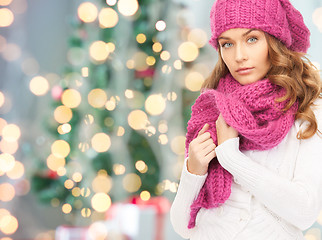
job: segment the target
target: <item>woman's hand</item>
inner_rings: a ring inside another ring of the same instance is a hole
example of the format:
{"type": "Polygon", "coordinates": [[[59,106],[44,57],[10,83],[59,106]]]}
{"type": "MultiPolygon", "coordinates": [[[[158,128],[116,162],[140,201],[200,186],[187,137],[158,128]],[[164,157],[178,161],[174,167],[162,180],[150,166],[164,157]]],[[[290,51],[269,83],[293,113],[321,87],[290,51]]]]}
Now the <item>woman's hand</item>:
{"type": "Polygon", "coordinates": [[[227,124],[221,114],[220,114],[216,122],[217,135],[218,145],[219,145],[225,141],[232,138],[238,137],[238,132],[232,127],[227,124]]]}
{"type": "Polygon", "coordinates": [[[199,131],[198,135],[194,140],[190,142],[189,147],[189,157],[187,163],[187,167],[189,172],[193,174],[199,175],[203,175],[207,173],[208,169],[209,162],[216,156],[215,150],[216,146],[213,141],[209,132],[205,132],[209,129],[209,124],[205,124],[203,128],[199,131]]]}

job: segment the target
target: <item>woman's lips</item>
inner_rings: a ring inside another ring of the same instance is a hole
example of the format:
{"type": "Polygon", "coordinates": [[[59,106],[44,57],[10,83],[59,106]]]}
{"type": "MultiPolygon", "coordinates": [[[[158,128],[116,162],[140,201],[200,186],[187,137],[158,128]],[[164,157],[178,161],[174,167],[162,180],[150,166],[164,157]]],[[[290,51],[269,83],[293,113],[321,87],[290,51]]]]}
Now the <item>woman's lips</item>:
{"type": "Polygon", "coordinates": [[[241,68],[236,71],[236,72],[241,75],[245,75],[250,74],[253,69],[254,68],[241,68]]]}

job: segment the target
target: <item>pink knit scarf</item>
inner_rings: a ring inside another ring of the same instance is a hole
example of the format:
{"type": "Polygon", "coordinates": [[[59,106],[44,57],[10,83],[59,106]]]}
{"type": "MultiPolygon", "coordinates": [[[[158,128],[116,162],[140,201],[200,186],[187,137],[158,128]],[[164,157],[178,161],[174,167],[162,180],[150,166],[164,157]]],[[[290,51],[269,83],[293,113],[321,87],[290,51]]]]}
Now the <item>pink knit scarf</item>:
{"type": "MultiPolygon", "coordinates": [[[[224,78],[220,79],[219,85],[216,90],[206,90],[199,96],[192,108],[191,118],[188,122],[186,141],[186,158],[188,155],[188,148],[190,143],[197,135],[206,122],[210,125],[208,131],[217,146],[216,128],[215,123],[220,113],[228,124],[234,128],[239,132],[240,140],[240,150],[265,150],[270,149],[278,145],[286,135],[294,122],[298,104],[294,104],[288,111],[282,111],[287,102],[276,102],[275,100],[285,94],[285,89],[273,84],[267,78],[248,85],[242,85],[238,82],[228,73],[224,78]]],[[[188,227],[193,229],[198,211],[202,208],[208,209],[220,206],[229,198],[231,191],[232,178],[231,174],[222,167],[216,158],[210,162],[208,169],[208,175],[204,184],[198,196],[191,206],[191,216],[188,227]]]]}

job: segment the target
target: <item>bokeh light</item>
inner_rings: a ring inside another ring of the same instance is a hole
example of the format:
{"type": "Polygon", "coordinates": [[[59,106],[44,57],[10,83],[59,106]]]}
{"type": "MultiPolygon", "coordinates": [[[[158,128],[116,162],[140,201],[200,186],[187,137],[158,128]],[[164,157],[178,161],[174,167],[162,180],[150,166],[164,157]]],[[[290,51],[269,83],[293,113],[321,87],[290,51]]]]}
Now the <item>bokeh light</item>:
{"type": "Polygon", "coordinates": [[[201,29],[194,29],[190,31],[188,35],[188,41],[195,43],[199,48],[201,48],[205,46],[208,40],[208,39],[207,35],[205,31],[201,29]]]}
{"type": "Polygon", "coordinates": [[[147,39],[145,34],[141,33],[136,36],[136,41],[141,44],[145,42],[147,39]]]}
{"type": "Polygon", "coordinates": [[[92,188],[94,192],[98,193],[100,192],[107,193],[111,190],[112,186],[112,178],[106,174],[98,174],[94,179],[92,182],[92,188]]]}
{"type": "Polygon", "coordinates": [[[70,152],[70,147],[68,143],[66,141],[62,140],[57,140],[52,144],[51,149],[52,153],[55,157],[59,158],[63,158],[67,157],[70,152]]]}
{"type": "Polygon", "coordinates": [[[166,28],[166,24],[163,20],[159,20],[155,25],[156,29],[159,31],[164,31],[166,28]]]}
{"type": "Polygon", "coordinates": [[[186,88],[190,90],[191,91],[195,92],[200,91],[201,88],[204,81],[204,78],[202,74],[198,72],[189,72],[185,78],[185,84],[186,88]]]}
{"type": "Polygon", "coordinates": [[[159,42],[157,42],[153,44],[152,48],[154,52],[161,52],[163,47],[161,43],[159,42]]]}
{"type": "Polygon", "coordinates": [[[133,173],[128,173],[123,179],[123,186],[125,190],[131,193],[135,192],[139,190],[142,184],[141,179],[137,174],[133,173]]]}
{"type": "Polygon", "coordinates": [[[164,111],[166,107],[166,102],[164,98],[163,98],[161,94],[153,94],[148,97],[145,103],[145,108],[148,113],[152,115],[159,115],[164,112],[164,111]]]}
{"type": "Polygon", "coordinates": [[[17,218],[11,215],[5,215],[7,216],[3,216],[0,221],[0,229],[4,234],[9,235],[10,235],[16,232],[19,226],[17,218]]]}
{"type": "Polygon", "coordinates": [[[103,212],[107,211],[110,207],[112,202],[111,203],[111,198],[105,193],[97,193],[92,197],[91,202],[93,209],[97,211],[98,212],[103,212]]]}
{"type": "Polygon", "coordinates": [[[171,56],[170,52],[166,51],[162,51],[160,55],[160,58],[164,61],[168,61],[169,60],[171,56]]]}
{"type": "Polygon", "coordinates": [[[131,16],[135,14],[138,10],[139,6],[139,4],[137,0],[119,0],[117,5],[119,12],[125,16],[131,16]]]}
{"type": "Polygon", "coordinates": [[[55,109],[54,114],[54,119],[59,123],[65,123],[69,122],[72,118],[73,114],[71,109],[65,106],[59,106],[55,109]]]}
{"type": "Polygon", "coordinates": [[[181,44],[178,49],[178,54],[181,59],[186,62],[190,62],[195,61],[199,54],[199,50],[196,44],[188,41],[181,44]]]}
{"type": "Polygon", "coordinates": [[[184,155],[185,151],[185,143],[186,139],[185,136],[176,136],[171,142],[171,147],[172,151],[178,155],[184,155]]]}
{"type": "Polygon", "coordinates": [[[1,15],[0,22],[0,27],[7,27],[11,25],[13,23],[14,19],[14,15],[10,9],[5,8],[1,8],[0,11],[0,17],[1,15]]]}
{"type": "Polygon", "coordinates": [[[65,166],[66,162],[64,158],[60,158],[55,156],[56,155],[51,154],[47,159],[47,164],[48,168],[52,170],[52,171],[56,171],[60,168],[65,166]]]}
{"type": "Polygon", "coordinates": [[[148,171],[148,167],[144,161],[140,160],[136,162],[135,166],[138,171],[142,173],[146,173],[148,171]]]}
{"type": "Polygon", "coordinates": [[[47,79],[41,76],[37,76],[33,78],[32,78],[29,85],[30,91],[34,94],[38,96],[40,96],[44,95],[48,92],[49,88],[49,84],[47,79]]]}
{"type": "Polygon", "coordinates": [[[12,43],[8,43],[5,48],[2,52],[2,56],[6,61],[11,62],[12,62],[19,59],[21,56],[21,48],[16,44],[12,43]]]}
{"type": "Polygon", "coordinates": [[[5,98],[4,94],[0,91],[0,109],[2,107],[5,102],[5,98]]]}
{"type": "Polygon", "coordinates": [[[20,138],[21,134],[20,128],[17,125],[13,124],[6,124],[2,129],[2,135],[3,139],[4,139],[9,142],[14,142],[18,140],[20,138]]]}
{"type": "Polygon", "coordinates": [[[146,113],[141,110],[133,110],[128,116],[128,122],[129,126],[135,130],[140,130],[145,128],[148,123],[148,118],[146,114],[146,113]]]}
{"type": "Polygon", "coordinates": [[[117,13],[114,9],[110,8],[102,8],[99,14],[99,22],[101,27],[104,28],[111,28],[115,27],[118,22],[119,18],[117,13]]]}
{"type": "Polygon", "coordinates": [[[89,22],[93,22],[96,20],[98,12],[97,8],[93,3],[87,2],[83,2],[85,3],[80,4],[78,8],[78,15],[80,19],[84,22],[89,23],[89,22]]]}
{"type": "Polygon", "coordinates": [[[106,3],[110,6],[114,6],[116,4],[117,0],[106,0],[106,3]]]}
{"type": "Polygon", "coordinates": [[[101,41],[96,41],[92,43],[89,49],[89,52],[92,59],[96,62],[100,63],[104,61],[108,58],[109,54],[110,53],[108,48],[105,42],[101,41]]]}
{"type": "Polygon", "coordinates": [[[65,188],[68,189],[72,189],[73,188],[75,184],[71,179],[67,179],[64,183],[65,188]]]}
{"type": "Polygon", "coordinates": [[[88,101],[91,106],[95,108],[101,108],[105,106],[107,100],[107,96],[104,90],[97,88],[99,89],[95,89],[91,90],[89,94],[88,95],[88,101]]]}
{"type": "Polygon", "coordinates": [[[7,202],[11,201],[15,196],[15,190],[13,186],[9,183],[2,183],[4,184],[0,184],[0,201],[7,202]]]}
{"type": "Polygon", "coordinates": [[[103,133],[96,133],[91,140],[91,143],[94,150],[98,152],[107,152],[111,145],[111,140],[109,136],[107,134],[103,133]]]}
{"type": "Polygon", "coordinates": [[[104,223],[99,221],[93,223],[89,226],[88,233],[89,239],[101,240],[108,239],[112,236],[112,239],[115,239],[121,240],[122,239],[117,237],[115,238],[113,232],[109,231],[108,230],[108,229],[104,223]]]}
{"type": "Polygon", "coordinates": [[[148,65],[146,62],[146,60],[148,57],[148,55],[144,52],[138,52],[134,54],[133,58],[134,68],[139,71],[143,71],[147,70],[149,66],[148,65]]]}
{"type": "Polygon", "coordinates": [[[312,18],[313,22],[318,28],[321,33],[322,31],[322,7],[315,9],[315,11],[313,13],[312,18]]]}
{"type": "Polygon", "coordinates": [[[83,177],[81,173],[79,172],[75,172],[72,176],[73,181],[77,182],[75,183],[81,182],[81,181],[83,177]]]}
{"type": "Polygon", "coordinates": [[[0,0],[0,6],[7,6],[11,4],[12,0],[0,0]]]}
{"type": "Polygon", "coordinates": [[[15,164],[15,160],[14,156],[13,156],[10,154],[6,153],[2,153],[1,155],[0,153],[0,171],[5,172],[11,171],[14,168],[15,164]]]}
{"type": "Polygon", "coordinates": [[[69,204],[67,203],[63,205],[62,208],[62,212],[66,214],[69,214],[72,210],[72,206],[69,204]]]}
{"type": "Polygon", "coordinates": [[[4,153],[12,154],[16,153],[17,149],[18,151],[19,145],[17,141],[13,141],[9,142],[4,139],[3,138],[0,142],[0,151],[2,151],[4,153]]]}
{"type": "Polygon", "coordinates": [[[15,161],[14,167],[6,173],[9,178],[14,180],[19,179],[24,175],[25,170],[24,166],[21,162],[17,161],[15,161]]]}
{"type": "Polygon", "coordinates": [[[116,175],[123,175],[125,173],[126,169],[124,165],[120,164],[114,164],[113,166],[113,170],[116,175]]]}
{"type": "Polygon", "coordinates": [[[15,184],[16,194],[18,196],[23,196],[27,195],[30,191],[31,187],[30,181],[29,181],[25,179],[21,179],[20,181],[15,184]]]}
{"type": "Polygon", "coordinates": [[[91,209],[87,208],[83,208],[81,211],[81,215],[85,218],[87,218],[91,216],[91,209]]]}
{"type": "Polygon", "coordinates": [[[158,142],[162,145],[164,145],[168,143],[168,138],[166,134],[161,134],[158,139],[158,142]]]}
{"type": "Polygon", "coordinates": [[[151,197],[151,194],[147,191],[142,191],[140,194],[140,198],[144,201],[148,201],[151,197]]]}
{"type": "Polygon", "coordinates": [[[64,105],[69,108],[75,108],[79,106],[81,102],[81,96],[79,92],[77,90],[73,89],[68,89],[64,91],[61,97],[61,100],[64,105]]]}

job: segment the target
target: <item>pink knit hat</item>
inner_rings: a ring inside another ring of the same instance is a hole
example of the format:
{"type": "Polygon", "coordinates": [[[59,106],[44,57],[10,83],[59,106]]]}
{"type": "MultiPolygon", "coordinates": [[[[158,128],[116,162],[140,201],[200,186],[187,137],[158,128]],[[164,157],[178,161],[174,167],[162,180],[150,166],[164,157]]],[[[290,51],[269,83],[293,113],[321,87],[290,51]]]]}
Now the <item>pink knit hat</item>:
{"type": "Polygon", "coordinates": [[[218,49],[218,44],[217,40],[220,35],[227,30],[234,28],[255,28],[267,32],[283,42],[288,48],[294,51],[306,53],[310,45],[310,32],[303,20],[301,13],[293,7],[289,0],[217,0],[214,4],[211,10],[210,17],[212,36],[209,42],[215,49],[218,49]]]}

